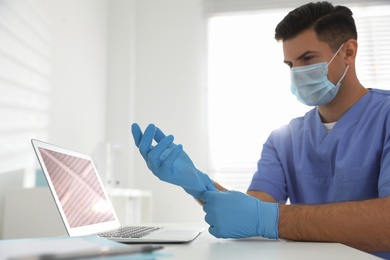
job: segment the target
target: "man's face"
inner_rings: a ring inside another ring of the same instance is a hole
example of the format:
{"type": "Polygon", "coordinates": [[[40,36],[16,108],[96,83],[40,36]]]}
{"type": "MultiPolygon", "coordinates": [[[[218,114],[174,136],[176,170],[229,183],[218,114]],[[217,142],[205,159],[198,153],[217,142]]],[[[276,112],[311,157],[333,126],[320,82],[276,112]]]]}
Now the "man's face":
{"type": "MultiPolygon", "coordinates": [[[[322,62],[329,62],[335,54],[331,49],[327,43],[318,40],[314,30],[310,29],[301,33],[294,38],[284,41],[283,43],[284,61],[290,68],[309,65],[322,62]]],[[[345,69],[345,66],[342,62],[341,58],[337,59],[337,55],[334,60],[329,64],[328,69],[328,78],[331,82],[335,84],[341,77],[345,69]]]]}

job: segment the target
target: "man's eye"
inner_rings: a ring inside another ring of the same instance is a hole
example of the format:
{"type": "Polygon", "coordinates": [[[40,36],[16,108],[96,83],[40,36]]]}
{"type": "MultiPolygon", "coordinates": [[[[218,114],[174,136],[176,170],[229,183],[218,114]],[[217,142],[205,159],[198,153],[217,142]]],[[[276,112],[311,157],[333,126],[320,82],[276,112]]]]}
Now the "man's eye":
{"type": "Polygon", "coordinates": [[[309,61],[315,56],[310,55],[308,56],[303,57],[304,62],[305,61],[309,61]]]}

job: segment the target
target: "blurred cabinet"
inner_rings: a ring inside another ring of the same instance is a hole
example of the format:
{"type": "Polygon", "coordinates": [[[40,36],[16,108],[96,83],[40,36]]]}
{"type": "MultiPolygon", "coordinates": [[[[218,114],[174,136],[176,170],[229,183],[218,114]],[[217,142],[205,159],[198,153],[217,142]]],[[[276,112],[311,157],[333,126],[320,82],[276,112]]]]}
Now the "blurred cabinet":
{"type": "Polygon", "coordinates": [[[134,189],[122,188],[112,188],[108,190],[108,193],[112,202],[118,217],[122,225],[130,225],[142,223],[148,223],[152,222],[152,191],[134,189]]]}
{"type": "MultiPolygon", "coordinates": [[[[3,216],[0,216],[0,225],[2,225],[2,234],[0,234],[0,239],[6,239],[29,238],[67,235],[66,231],[48,187],[38,187],[36,188],[18,188],[5,192],[3,216]]],[[[148,191],[132,189],[118,188],[108,189],[108,193],[111,198],[119,219],[122,225],[128,225],[151,222],[152,210],[152,193],[148,191]]]]}

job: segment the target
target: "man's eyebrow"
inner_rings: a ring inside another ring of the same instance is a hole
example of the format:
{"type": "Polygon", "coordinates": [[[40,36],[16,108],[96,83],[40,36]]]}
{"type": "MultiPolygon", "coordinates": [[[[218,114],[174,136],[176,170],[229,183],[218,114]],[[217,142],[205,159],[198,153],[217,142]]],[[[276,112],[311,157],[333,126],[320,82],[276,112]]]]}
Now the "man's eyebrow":
{"type": "MultiPolygon", "coordinates": [[[[306,56],[306,55],[316,53],[315,51],[308,50],[306,51],[297,57],[297,60],[299,60],[306,56]]],[[[289,64],[291,64],[291,61],[287,60],[284,60],[284,63],[289,64]]]]}

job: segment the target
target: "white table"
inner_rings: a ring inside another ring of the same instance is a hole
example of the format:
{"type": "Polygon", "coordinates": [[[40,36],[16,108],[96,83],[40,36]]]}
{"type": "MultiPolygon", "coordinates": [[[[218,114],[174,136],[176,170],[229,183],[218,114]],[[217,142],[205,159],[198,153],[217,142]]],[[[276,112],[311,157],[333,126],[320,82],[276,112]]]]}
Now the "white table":
{"type": "Polygon", "coordinates": [[[296,259],[303,260],[308,259],[312,260],[314,259],[318,260],[341,259],[345,260],[350,259],[356,260],[380,259],[372,255],[338,243],[322,243],[279,241],[270,240],[258,238],[259,239],[245,239],[241,240],[227,239],[218,239],[209,234],[206,229],[195,241],[188,244],[165,245],[164,249],[156,252],[157,259],[174,259],[197,260],[243,260],[276,259],[296,259]]]}
{"type": "MultiPolygon", "coordinates": [[[[137,255],[125,255],[114,257],[100,257],[97,259],[116,260],[178,260],[229,260],[290,259],[304,260],[308,259],[325,260],[333,259],[352,260],[361,260],[380,259],[372,255],[338,243],[315,243],[278,241],[262,239],[245,239],[241,240],[227,239],[216,239],[205,230],[197,239],[190,243],[186,244],[165,244],[163,249],[158,250],[152,253],[137,255]]],[[[118,243],[95,236],[90,236],[71,238],[63,236],[61,237],[56,237],[29,239],[9,240],[0,240],[0,260],[7,259],[11,256],[20,255],[43,254],[54,253],[66,253],[89,249],[95,249],[103,247],[118,248],[128,247],[126,245],[118,243]]]]}

